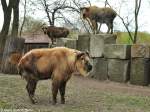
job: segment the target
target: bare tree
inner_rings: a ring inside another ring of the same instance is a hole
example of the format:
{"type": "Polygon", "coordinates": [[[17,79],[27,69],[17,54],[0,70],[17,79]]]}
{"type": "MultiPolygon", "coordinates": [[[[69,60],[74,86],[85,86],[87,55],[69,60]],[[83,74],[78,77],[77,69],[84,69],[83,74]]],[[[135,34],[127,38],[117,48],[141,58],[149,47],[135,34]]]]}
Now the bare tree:
{"type": "Polygon", "coordinates": [[[2,7],[4,15],[4,20],[2,28],[0,35],[0,44],[2,49],[6,40],[6,36],[8,35],[10,25],[11,17],[12,9],[12,5],[13,1],[11,0],[9,0],[9,4],[7,6],[6,0],[1,0],[2,7]]]}
{"type": "MultiPolygon", "coordinates": [[[[36,7],[35,10],[36,10],[44,11],[45,12],[46,18],[48,21],[49,25],[53,26],[56,25],[56,21],[57,23],[61,21],[62,23],[64,20],[65,24],[66,22],[72,26],[74,28],[78,26],[74,24],[76,22],[74,21],[72,20],[74,19],[69,19],[71,18],[75,18],[70,16],[69,18],[67,16],[70,15],[75,14],[72,16],[76,15],[78,15],[74,17],[77,18],[80,14],[80,7],[83,7],[85,5],[89,5],[90,7],[91,3],[90,0],[83,0],[85,1],[77,0],[53,0],[55,1],[49,0],[33,0],[35,1],[29,0],[31,3],[32,4],[36,7]]],[[[84,28],[89,32],[84,21],[80,19],[75,20],[77,21],[81,20],[83,25],[84,24],[85,27],[84,28]]],[[[81,22],[78,22],[78,24],[81,23],[81,22]]],[[[44,16],[43,19],[45,19],[44,16]]]]}
{"type": "Polygon", "coordinates": [[[47,0],[40,0],[40,4],[41,3],[44,10],[46,14],[50,25],[53,26],[55,25],[55,20],[59,18],[65,18],[61,16],[63,14],[59,11],[62,10],[67,9],[71,9],[75,11],[79,11],[77,9],[71,6],[71,4],[68,4],[67,0],[60,1],[62,0],[58,1],[55,1],[52,3],[51,4],[47,3],[47,0]]]}
{"type": "Polygon", "coordinates": [[[9,0],[8,5],[7,4],[6,0],[1,0],[1,2],[3,10],[4,16],[4,20],[2,28],[0,35],[0,42],[5,43],[6,37],[8,34],[8,33],[10,26],[12,12],[13,10],[13,21],[11,35],[13,36],[17,36],[18,32],[19,22],[19,4],[20,0],[9,0]]]}
{"type": "Polygon", "coordinates": [[[17,37],[18,36],[19,22],[19,4],[20,0],[13,0],[12,11],[13,9],[13,22],[12,26],[11,35],[13,37],[17,37]]]}
{"type": "MultiPolygon", "coordinates": [[[[80,13],[80,8],[84,6],[82,5],[87,5],[91,6],[91,4],[90,0],[85,0],[87,1],[83,2],[79,0],[72,0],[73,2],[73,3],[78,10],[79,15],[80,13]]],[[[91,27],[89,23],[87,23],[86,25],[85,21],[81,18],[81,20],[85,29],[89,34],[90,32],[91,27]],[[87,28],[87,24],[90,26],[88,27],[87,28]]]]}
{"type": "MultiPolygon", "coordinates": [[[[25,34],[33,34],[39,32],[37,31],[42,31],[41,27],[44,26],[42,25],[47,23],[44,23],[44,21],[36,19],[30,16],[26,16],[25,18],[27,19],[25,19],[23,27],[22,32],[21,30],[22,34],[20,35],[25,34]]],[[[22,20],[23,22],[24,18],[21,18],[21,22],[22,20]]]]}
{"type": "Polygon", "coordinates": [[[19,20],[19,6],[20,0],[9,0],[8,4],[7,5],[7,0],[1,0],[1,2],[4,14],[4,20],[3,25],[0,36],[0,52],[1,56],[0,58],[0,62],[2,66],[1,65],[0,69],[3,73],[3,69],[4,71],[8,68],[9,68],[10,63],[8,62],[9,58],[12,54],[12,52],[17,52],[21,54],[21,50],[23,49],[17,50],[23,46],[24,41],[23,39],[19,40],[18,38],[14,38],[12,37],[16,37],[18,36],[19,20]],[[10,27],[10,25],[12,14],[13,11],[13,18],[12,25],[11,34],[8,39],[7,36],[8,38],[8,34],[10,27]]]}
{"type": "Polygon", "coordinates": [[[24,10],[23,21],[20,28],[20,33],[19,34],[21,38],[23,28],[26,20],[26,16],[27,10],[26,11],[27,6],[27,2],[28,1],[24,0],[24,10]]]}
{"type": "Polygon", "coordinates": [[[108,0],[105,0],[105,8],[107,6],[108,2],[108,0]]]}
{"type": "Polygon", "coordinates": [[[135,12],[134,10],[135,18],[135,26],[134,39],[133,43],[136,43],[137,39],[138,25],[138,18],[139,12],[141,5],[141,0],[135,0],[135,12]]]}
{"type": "MultiPolygon", "coordinates": [[[[141,0],[135,0],[135,5],[134,14],[135,26],[134,35],[132,35],[130,30],[129,27],[130,24],[133,19],[132,18],[129,22],[128,17],[126,17],[127,19],[126,23],[125,20],[123,17],[122,18],[118,12],[117,14],[118,16],[121,20],[127,31],[132,42],[132,43],[136,43],[137,39],[138,25],[138,18],[139,12],[141,5],[141,0]]],[[[109,4],[108,0],[105,1],[105,6],[108,5],[109,7],[113,7],[109,4]]]]}

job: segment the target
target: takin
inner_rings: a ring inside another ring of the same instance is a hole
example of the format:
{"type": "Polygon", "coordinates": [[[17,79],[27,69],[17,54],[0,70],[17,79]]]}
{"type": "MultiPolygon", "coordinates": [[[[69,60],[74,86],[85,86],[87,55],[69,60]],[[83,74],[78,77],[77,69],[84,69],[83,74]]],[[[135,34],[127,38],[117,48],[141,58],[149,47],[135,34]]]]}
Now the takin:
{"type": "Polygon", "coordinates": [[[50,26],[46,26],[48,27],[43,27],[42,29],[45,35],[46,34],[47,34],[51,40],[52,42],[53,45],[54,43],[54,39],[63,37],[66,38],[68,36],[69,32],[70,31],[66,28],[62,27],[50,26]]]}
{"type": "Polygon", "coordinates": [[[98,33],[100,29],[102,24],[104,23],[106,24],[108,28],[107,33],[111,33],[112,34],[113,32],[113,23],[115,16],[116,18],[117,13],[111,8],[106,7],[104,8],[100,8],[95,6],[91,6],[89,7],[84,7],[80,8],[81,15],[81,19],[82,18],[88,21],[89,24],[92,29],[93,33],[98,33]],[[98,27],[98,23],[100,23],[99,30],[98,27]],[[110,31],[111,29],[111,32],[110,31]]]}
{"type": "Polygon", "coordinates": [[[90,71],[92,70],[92,66],[90,62],[90,57],[88,53],[86,52],[82,52],[77,50],[64,47],[54,47],[56,48],[52,48],[36,49],[32,50],[25,54],[20,60],[18,64],[18,71],[19,73],[27,82],[26,88],[30,99],[33,104],[38,102],[34,96],[35,91],[37,83],[40,80],[52,79],[52,100],[53,104],[56,104],[57,102],[57,94],[59,90],[61,97],[61,103],[64,104],[65,102],[65,90],[67,81],[70,79],[73,73],[78,73],[84,76],[87,76],[90,71]]]}

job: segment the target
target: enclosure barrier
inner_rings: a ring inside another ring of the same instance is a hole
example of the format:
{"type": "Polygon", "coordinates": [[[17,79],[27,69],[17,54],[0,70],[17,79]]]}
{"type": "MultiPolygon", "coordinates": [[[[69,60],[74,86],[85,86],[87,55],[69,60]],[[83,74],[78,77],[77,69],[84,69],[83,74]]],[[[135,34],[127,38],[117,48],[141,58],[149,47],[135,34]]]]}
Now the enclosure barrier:
{"type": "Polygon", "coordinates": [[[71,40],[67,38],[58,39],[57,42],[57,46],[65,46],[71,48],[77,48],[78,50],[85,51],[89,51],[90,54],[92,58],[91,60],[93,64],[93,69],[90,74],[90,77],[99,80],[109,80],[117,82],[122,82],[124,83],[129,81],[132,84],[140,85],[144,85],[144,86],[149,84],[150,80],[149,73],[150,75],[150,46],[146,45],[134,45],[118,44],[114,43],[116,42],[117,35],[107,34],[100,34],[94,35],[82,34],[84,35],[79,35],[77,40],[71,40]],[[69,47],[68,43],[72,44],[69,47]],[[72,41],[71,43],[69,42],[72,41]]]}
{"type": "Polygon", "coordinates": [[[150,82],[150,46],[148,45],[132,45],[131,50],[131,67],[130,82],[131,84],[144,85],[148,85],[150,82]]]}
{"type": "Polygon", "coordinates": [[[131,46],[129,45],[113,44],[109,44],[111,45],[106,44],[105,46],[104,44],[104,58],[106,58],[108,62],[108,78],[113,81],[122,82],[127,82],[129,80],[130,68],[130,56],[131,46]]]}

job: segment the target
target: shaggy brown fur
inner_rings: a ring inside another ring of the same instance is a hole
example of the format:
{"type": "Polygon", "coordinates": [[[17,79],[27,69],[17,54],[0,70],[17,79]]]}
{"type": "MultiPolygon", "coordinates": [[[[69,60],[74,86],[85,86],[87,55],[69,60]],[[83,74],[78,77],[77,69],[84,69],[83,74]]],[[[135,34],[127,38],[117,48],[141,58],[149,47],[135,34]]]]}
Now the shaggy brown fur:
{"type": "Polygon", "coordinates": [[[91,27],[94,32],[95,33],[99,32],[98,30],[98,26],[97,24],[99,21],[100,25],[99,30],[100,30],[102,23],[106,23],[106,24],[108,27],[107,33],[109,33],[111,29],[111,33],[113,33],[113,21],[116,16],[116,13],[113,9],[109,8],[105,7],[107,8],[101,8],[94,6],[90,6],[92,7],[86,7],[80,8],[81,16],[82,18],[87,20],[91,26],[91,27]]]}
{"type": "Polygon", "coordinates": [[[49,79],[51,78],[52,80],[52,90],[53,100],[53,104],[56,104],[57,100],[57,96],[58,90],[60,91],[61,99],[61,103],[65,103],[65,99],[64,97],[65,93],[65,89],[67,81],[70,79],[72,73],[74,72],[78,72],[82,75],[86,76],[88,72],[92,69],[92,67],[89,61],[89,57],[88,53],[84,53],[76,50],[63,47],[55,47],[57,48],[43,49],[38,49],[32,50],[24,55],[21,59],[18,65],[19,74],[24,78],[25,78],[27,82],[27,86],[26,86],[29,96],[30,100],[31,98],[32,103],[36,103],[36,101],[34,95],[35,89],[38,81],[40,80],[49,79]]]}
{"type": "Polygon", "coordinates": [[[51,37],[52,43],[53,44],[55,38],[59,38],[63,37],[66,38],[68,36],[69,32],[70,31],[66,28],[62,27],[48,26],[49,27],[43,27],[42,29],[44,32],[45,35],[46,33],[49,37],[50,39],[51,37]]]}
{"type": "Polygon", "coordinates": [[[22,54],[18,52],[13,52],[15,53],[11,53],[9,59],[9,63],[14,64],[12,65],[17,65],[18,64],[20,59],[21,59],[22,55],[22,54]]]}

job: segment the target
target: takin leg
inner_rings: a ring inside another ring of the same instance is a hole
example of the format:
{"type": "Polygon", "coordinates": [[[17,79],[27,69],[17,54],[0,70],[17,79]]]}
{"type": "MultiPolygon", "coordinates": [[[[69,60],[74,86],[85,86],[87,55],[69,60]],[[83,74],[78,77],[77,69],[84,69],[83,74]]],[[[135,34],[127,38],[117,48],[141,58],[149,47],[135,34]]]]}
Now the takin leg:
{"type": "Polygon", "coordinates": [[[37,83],[37,81],[33,79],[29,79],[27,82],[26,88],[30,99],[33,104],[37,103],[37,101],[35,97],[34,96],[35,91],[37,83]]]}
{"type": "Polygon", "coordinates": [[[110,25],[111,30],[111,34],[113,34],[113,21],[110,25]]]}
{"type": "Polygon", "coordinates": [[[96,34],[97,34],[98,26],[97,22],[94,20],[92,20],[91,23],[92,23],[93,33],[96,34]]]}
{"type": "Polygon", "coordinates": [[[51,37],[52,45],[54,45],[54,39],[55,38],[51,37]]]}
{"type": "Polygon", "coordinates": [[[93,27],[90,19],[88,18],[86,18],[87,21],[92,31],[93,31],[93,27]]]}
{"type": "Polygon", "coordinates": [[[102,31],[100,31],[102,23],[100,23],[97,33],[97,34],[102,31]]]}
{"type": "Polygon", "coordinates": [[[107,27],[108,27],[107,34],[110,32],[110,23],[106,23],[107,27]]]}
{"type": "Polygon", "coordinates": [[[108,27],[107,33],[111,33],[112,34],[113,32],[113,23],[106,23],[108,27]],[[111,29],[111,32],[110,31],[111,29]]]}
{"type": "Polygon", "coordinates": [[[86,18],[87,21],[94,35],[95,33],[96,35],[97,25],[97,24],[95,20],[92,20],[88,18],[86,18]]]}
{"type": "Polygon", "coordinates": [[[61,82],[59,89],[59,90],[61,97],[61,104],[65,104],[65,94],[66,82],[61,82]]]}
{"type": "Polygon", "coordinates": [[[52,100],[52,104],[55,105],[57,102],[57,95],[60,83],[58,82],[60,81],[53,80],[52,83],[52,98],[53,96],[52,100]]]}
{"type": "Polygon", "coordinates": [[[52,44],[50,45],[54,45],[54,38],[51,32],[48,32],[47,34],[51,40],[52,44]]]}

